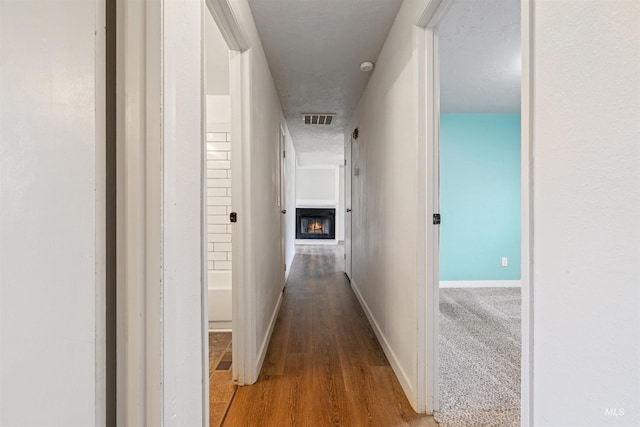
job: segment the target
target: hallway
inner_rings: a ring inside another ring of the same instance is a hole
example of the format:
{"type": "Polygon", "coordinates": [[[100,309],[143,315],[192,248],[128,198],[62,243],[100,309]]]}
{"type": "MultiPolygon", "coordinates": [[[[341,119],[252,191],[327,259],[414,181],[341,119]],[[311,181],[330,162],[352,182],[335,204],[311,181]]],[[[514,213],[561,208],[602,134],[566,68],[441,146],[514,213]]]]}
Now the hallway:
{"type": "Polygon", "coordinates": [[[285,290],[282,305],[258,382],[252,386],[239,387],[223,426],[318,426],[337,425],[354,426],[363,425],[386,426],[437,426],[432,417],[414,413],[406,398],[355,296],[343,271],[343,246],[297,246],[297,252],[285,290]]]}

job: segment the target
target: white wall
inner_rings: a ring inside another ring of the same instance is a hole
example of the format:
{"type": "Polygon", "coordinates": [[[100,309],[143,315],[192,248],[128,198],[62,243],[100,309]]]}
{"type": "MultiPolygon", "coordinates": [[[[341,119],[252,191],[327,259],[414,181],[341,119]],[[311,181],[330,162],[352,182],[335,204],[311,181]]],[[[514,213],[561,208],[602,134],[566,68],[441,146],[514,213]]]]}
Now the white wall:
{"type": "Polygon", "coordinates": [[[104,350],[104,299],[98,298],[104,283],[104,263],[98,241],[104,244],[104,34],[104,3],[100,1],[74,0],[60,1],[0,1],[0,216],[0,426],[93,426],[104,414],[98,409],[104,405],[104,389],[99,390],[105,368],[99,357],[104,350]]]}
{"type": "Polygon", "coordinates": [[[280,128],[284,121],[282,110],[273,80],[247,0],[237,0],[231,2],[239,23],[247,38],[250,46],[251,82],[251,134],[245,173],[248,178],[247,184],[250,188],[251,198],[247,214],[247,228],[252,239],[249,258],[251,273],[251,288],[255,299],[256,327],[255,347],[258,353],[258,365],[254,367],[253,381],[257,379],[261,361],[266,351],[268,343],[267,339],[274,324],[278,306],[284,284],[284,260],[281,252],[280,211],[278,204],[280,151],[279,146],[280,128]],[[274,226],[263,226],[270,223],[274,226]]]}
{"type": "Polygon", "coordinates": [[[338,203],[338,192],[339,178],[337,166],[298,166],[296,174],[296,198],[298,206],[309,206],[336,207],[338,203]]]}
{"type": "Polygon", "coordinates": [[[413,30],[426,5],[426,1],[407,0],[402,5],[376,64],[376,68],[360,101],[346,134],[350,135],[353,128],[358,127],[360,136],[353,143],[353,167],[359,167],[360,175],[354,177],[352,191],[352,246],[353,254],[352,285],[361,299],[389,359],[411,403],[416,407],[417,363],[417,287],[416,242],[418,170],[417,135],[417,89],[415,85],[417,65],[413,50],[414,43],[413,30]]]}
{"type": "Polygon", "coordinates": [[[559,426],[640,425],[640,2],[618,0],[605,2],[536,1],[534,10],[533,91],[534,107],[533,124],[533,218],[534,222],[533,295],[533,412],[535,426],[559,426]],[[607,409],[617,409],[618,416],[606,415],[607,409]]]}

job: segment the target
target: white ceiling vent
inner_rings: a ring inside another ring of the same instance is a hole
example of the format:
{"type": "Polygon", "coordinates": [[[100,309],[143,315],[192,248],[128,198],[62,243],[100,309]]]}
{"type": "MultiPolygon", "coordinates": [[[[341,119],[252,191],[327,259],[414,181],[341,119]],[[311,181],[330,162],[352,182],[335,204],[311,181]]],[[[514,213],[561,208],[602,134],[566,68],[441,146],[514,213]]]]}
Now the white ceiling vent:
{"type": "Polygon", "coordinates": [[[336,115],[331,113],[329,114],[308,113],[306,114],[302,114],[303,121],[305,125],[328,125],[332,124],[333,119],[336,115]]]}

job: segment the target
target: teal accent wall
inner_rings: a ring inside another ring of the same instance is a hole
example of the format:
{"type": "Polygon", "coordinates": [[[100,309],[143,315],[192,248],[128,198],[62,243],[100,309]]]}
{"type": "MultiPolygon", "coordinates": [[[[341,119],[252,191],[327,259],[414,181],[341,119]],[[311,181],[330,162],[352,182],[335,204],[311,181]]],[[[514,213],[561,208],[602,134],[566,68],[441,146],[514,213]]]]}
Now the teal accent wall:
{"type": "Polygon", "coordinates": [[[520,250],[521,220],[520,114],[442,114],[440,134],[440,210],[442,217],[440,240],[440,281],[520,280],[521,254],[520,250]],[[502,257],[508,257],[508,267],[501,267],[502,257]]]}

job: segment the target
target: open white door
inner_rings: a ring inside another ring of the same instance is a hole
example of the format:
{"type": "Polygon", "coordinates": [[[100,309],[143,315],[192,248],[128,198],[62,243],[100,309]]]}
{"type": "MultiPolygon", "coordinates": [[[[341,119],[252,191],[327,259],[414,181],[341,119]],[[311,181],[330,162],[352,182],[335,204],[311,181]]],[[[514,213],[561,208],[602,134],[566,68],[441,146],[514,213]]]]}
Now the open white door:
{"type": "Polygon", "coordinates": [[[286,202],[285,198],[286,194],[285,177],[286,160],[285,141],[285,132],[281,127],[280,131],[279,148],[279,201],[278,201],[281,212],[281,256],[283,267],[283,284],[285,283],[286,271],[287,268],[286,263],[286,232],[287,234],[286,225],[286,202]]]}
{"type": "Polygon", "coordinates": [[[350,280],[352,276],[351,268],[352,266],[352,255],[351,257],[352,249],[351,247],[352,243],[351,233],[352,225],[352,217],[351,213],[352,207],[351,191],[352,187],[352,166],[351,159],[352,155],[351,144],[351,139],[345,145],[345,209],[346,207],[345,219],[345,273],[350,280]]]}

